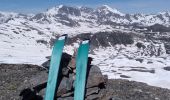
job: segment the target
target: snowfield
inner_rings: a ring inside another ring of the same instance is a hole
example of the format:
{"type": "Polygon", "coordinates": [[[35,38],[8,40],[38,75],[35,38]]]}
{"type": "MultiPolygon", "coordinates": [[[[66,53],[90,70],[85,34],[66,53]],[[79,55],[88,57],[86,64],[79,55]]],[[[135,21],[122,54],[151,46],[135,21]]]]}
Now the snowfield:
{"type": "Polygon", "coordinates": [[[170,80],[168,79],[170,76],[170,71],[167,71],[162,68],[166,67],[170,65],[170,58],[165,56],[161,57],[152,57],[138,56],[131,58],[126,56],[129,56],[125,54],[117,52],[114,47],[110,47],[108,48],[107,48],[96,50],[94,54],[90,54],[90,56],[94,58],[93,64],[99,66],[102,71],[103,74],[108,75],[108,78],[113,79],[117,79],[121,78],[135,81],[142,82],[149,84],[149,85],[161,87],[170,89],[170,80]],[[143,59],[143,61],[142,62],[134,60],[138,58],[143,59]],[[122,76],[126,75],[125,76],[125,77],[122,76]],[[121,76],[123,77],[120,77],[121,76]]]}

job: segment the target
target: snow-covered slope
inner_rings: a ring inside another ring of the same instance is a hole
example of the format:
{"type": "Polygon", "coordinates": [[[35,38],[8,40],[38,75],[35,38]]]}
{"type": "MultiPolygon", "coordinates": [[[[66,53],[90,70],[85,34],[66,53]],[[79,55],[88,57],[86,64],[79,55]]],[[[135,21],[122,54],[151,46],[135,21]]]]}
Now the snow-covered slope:
{"type": "MultiPolygon", "coordinates": [[[[166,53],[166,49],[163,42],[158,43],[154,43],[150,41],[147,41],[134,39],[134,43],[130,44],[122,45],[124,44],[119,44],[113,45],[113,44],[109,42],[113,40],[108,40],[108,44],[110,44],[110,46],[105,47],[100,45],[107,45],[106,43],[100,44],[98,48],[94,49],[91,51],[89,56],[93,58],[92,64],[95,65],[99,66],[102,71],[103,75],[108,75],[108,78],[113,79],[118,79],[120,78],[125,79],[142,82],[146,83],[150,85],[166,88],[170,88],[170,80],[168,80],[168,77],[170,77],[170,58],[169,54],[166,53]]],[[[73,55],[73,51],[74,47],[77,47],[77,43],[72,46],[66,46],[65,48],[65,52],[67,52],[73,55]]],[[[103,43],[101,39],[100,41],[100,38],[92,38],[95,40],[97,39],[98,43],[103,43]]],[[[104,36],[101,37],[103,37],[103,41],[107,40],[108,38],[104,36]]],[[[91,43],[91,49],[93,45],[94,47],[94,43],[91,43]]],[[[93,39],[92,42],[94,42],[93,39]]]]}
{"type": "Polygon", "coordinates": [[[51,55],[51,46],[56,37],[63,34],[68,34],[71,38],[70,44],[65,47],[64,51],[73,54],[73,46],[78,47],[78,44],[82,38],[87,37],[92,38],[90,56],[94,58],[93,64],[98,65],[101,69],[103,73],[109,75],[109,78],[125,78],[130,80],[134,80],[149,83],[147,84],[168,88],[170,88],[170,81],[166,78],[170,75],[170,71],[165,70],[163,69],[170,66],[170,56],[169,58],[170,50],[169,32],[170,20],[170,12],[164,12],[153,15],[139,14],[126,14],[122,13],[116,9],[110,7],[106,5],[94,9],[86,7],[72,7],[62,5],[54,7],[44,12],[33,15],[34,14],[27,15],[15,13],[0,12],[0,63],[25,63],[41,65],[45,61],[47,60],[46,57],[51,55]]]}

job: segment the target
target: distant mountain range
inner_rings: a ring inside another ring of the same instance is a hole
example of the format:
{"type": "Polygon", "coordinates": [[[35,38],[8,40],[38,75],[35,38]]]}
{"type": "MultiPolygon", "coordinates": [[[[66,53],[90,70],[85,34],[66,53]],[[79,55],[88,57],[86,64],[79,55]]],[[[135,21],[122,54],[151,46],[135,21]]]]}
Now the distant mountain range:
{"type": "Polygon", "coordinates": [[[50,28],[57,27],[61,27],[61,29],[65,29],[62,27],[66,27],[73,28],[78,27],[81,31],[77,30],[81,33],[83,27],[84,30],[85,28],[91,31],[97,27],[102,27],[98,29],[111,29],[115,26],[129,25],[134,26],[151,26],[155,24],[160,24],[166,26],[170,26],[170,12],[163,12],[156,14],[126,14],[122,13],[116,9],[110,7],[106,5],[104,5],[95,9],[90,8],[86,7],[72,7],[68,6],[60,5],[47,10],[46,12],[35,14],[36,15],[32,14],[25,15],[27,14],[10,13],[4,12],[0,12],[0,24],[16,24],[23,25],[23,27],[26,25],[35,24],[39,26],[43,25],[48,30],[53,30],[50,28]],[[88,29],[93,29],[91,30],[88,29]]]}

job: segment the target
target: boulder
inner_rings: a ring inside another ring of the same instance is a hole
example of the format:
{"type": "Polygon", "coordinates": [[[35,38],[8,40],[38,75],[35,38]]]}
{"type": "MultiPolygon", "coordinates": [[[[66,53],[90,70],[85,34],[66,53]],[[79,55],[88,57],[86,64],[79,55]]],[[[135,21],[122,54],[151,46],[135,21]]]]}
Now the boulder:
{"type": "Polygon", "coordinates": [[[99,84],[104,84],[105,83],[105,79],[101,72],[99,67],[95,66],[91,66],[90,71],[89,69],[89,73],[87,77],[89,77],[87,79],[87,83],[86,88],[90,88],[93,87],[101,85],[99,84]]]}

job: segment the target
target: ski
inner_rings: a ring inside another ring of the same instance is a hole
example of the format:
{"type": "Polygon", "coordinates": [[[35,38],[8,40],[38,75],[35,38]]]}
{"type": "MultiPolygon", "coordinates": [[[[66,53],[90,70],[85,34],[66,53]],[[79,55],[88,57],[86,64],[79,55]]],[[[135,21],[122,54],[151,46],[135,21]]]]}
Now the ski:
{"type": "Polygon", "coordinates": [[[84,100],[85,92],[86,78],[87,68],[88,58],[89,44],[89,40],[85,40],[80,44],[76,58],[76,74],[75,85],[74,96],[74,100],[84,100]]]}
{"type": "Polygon", "coordinates": [[[47,84],[46,92],[45,96],[45,100],[54,100],[56,86],[58,77],[60,64],[62,53],[66,38],[67,38],[67,35],[62,35],[64,36],[59,37],[57,41],[55,42],[52,52],[50,64],[48,79],[47,84]]]}

